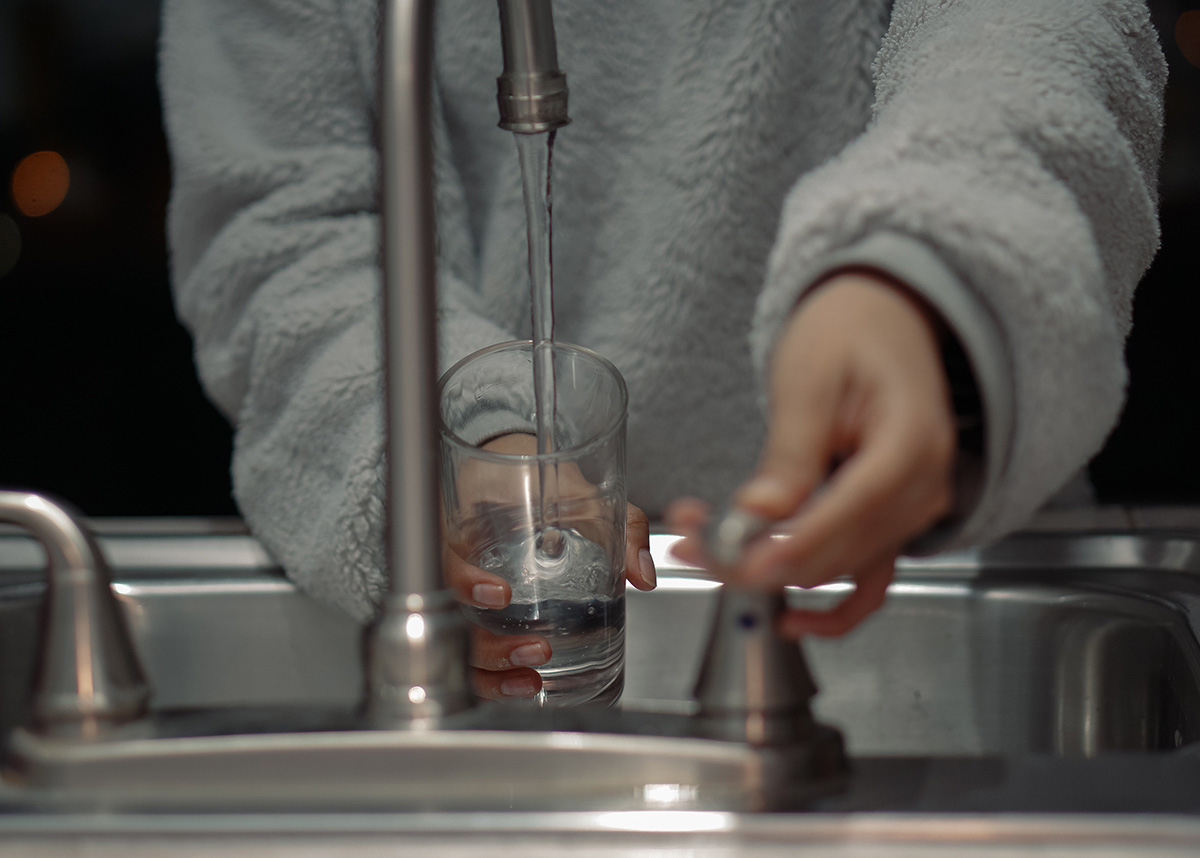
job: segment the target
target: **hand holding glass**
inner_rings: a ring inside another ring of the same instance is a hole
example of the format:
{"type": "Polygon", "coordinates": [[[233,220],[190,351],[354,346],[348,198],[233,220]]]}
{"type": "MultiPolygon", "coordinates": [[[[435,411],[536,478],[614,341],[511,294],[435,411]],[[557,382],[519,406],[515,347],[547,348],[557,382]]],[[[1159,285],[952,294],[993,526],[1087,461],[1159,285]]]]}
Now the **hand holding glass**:
{"type": "Polygon", "coordinates": [[[625,434],[627,395],[623,380],[610,362],[587,350],[564,344],[554,345],[554,449],[538,454],[532,344],[520,341],[492,347],[469,356],[446,373],[440,385],[443,503],[450,575],[474,569],[505,582],[512,592],[507,607],[492,609],[464,606],[470,620],[495,635],[537,635],[547,641],[553,654],[539,670],[543,681],[539,702],[560,705],[616,701],[622,689],[624,673],[624,575],[626,539],[625,434]]]}

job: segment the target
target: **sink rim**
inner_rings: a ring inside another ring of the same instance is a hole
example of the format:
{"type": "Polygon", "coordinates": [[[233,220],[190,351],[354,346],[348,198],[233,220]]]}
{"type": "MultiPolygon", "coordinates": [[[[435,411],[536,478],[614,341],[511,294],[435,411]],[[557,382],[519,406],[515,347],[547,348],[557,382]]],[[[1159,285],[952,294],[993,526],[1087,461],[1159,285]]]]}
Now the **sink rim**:
{"type": "MultiPolygon", "coordinates": [[[[911,848],[922,845],[1053,847],[1083,848],[1122,843],[1139,850],[1191,848],[1200,845],[1200,815],[1177,813],[969,813],[870,811],[774,814],[685,810],[636,810],[628,811],[544,811],[401,813],[103,813],[0,813],[0,832],[6,839],[19,836],[49,838],[252,836],[258,843],[264,837],[444,836],[469,849],[469,840],[496,836],[541,838],[577,835],[615,842],[630,851],[664,845],[674,839],[699,835],[708,847],[779,845],[794,849],[821,844],[896,846],[911,848]]],[[[0,806],[4,801],[4,789],[0,786],[0,806]]]]}
{"type": "MultiPolygon", "coordinates": [[[[1031,569],[1051,563],[1058,568],[1107,570],[1140,568],[1200,575],[1200,531],[1119,529],[1076,531],[1075,530],[1021,530],[991,544],[920,557],[901,556],[896,563],[898,575],[917,569],[923,574],[961,573],[986,567],[1002,570],[1031,569]],[[1037,562],[1030,559],[1031,552],[1039,555],[1037,562]],[[1047,546],[1058,546],[1048,553],[1047,546]]],[[[162,574],[164,564],[182,570],[246,569],[258,572],[282,572],[277,562],[239,519],[172,518],[89,519],[116,575],[142,576],[153,571],[162,574]]],[[[9,573],[41,571],[41,552],[34,539],[19,528],[0,523],[0,584],[9,573]]],[[[675,572],[703,572],[700,568],[677,559],[669,550],[681,538],[661,525],[653,525],[649,544],[656,563],[675,572]]]]}

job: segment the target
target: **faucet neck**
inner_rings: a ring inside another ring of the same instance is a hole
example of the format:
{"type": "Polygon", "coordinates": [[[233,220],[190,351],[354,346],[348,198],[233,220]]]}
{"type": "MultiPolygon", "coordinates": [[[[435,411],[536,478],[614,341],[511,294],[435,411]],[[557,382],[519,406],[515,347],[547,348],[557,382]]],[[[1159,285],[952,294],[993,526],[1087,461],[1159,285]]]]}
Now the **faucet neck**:
{"type": "Polygon", "coordinates": [[[467,674],[467,624],[442,578],[437,383],[436,267],[431,104],[434,0],[380,0],[380,242],[382,262],[382,331],[385,415],[386,514],[384,535],[389,591],[380,615],[367,631],[364,649],[367,682],[364,709],[369,723],[380,728],[438,727],[447,717],[470,708],[472,701],[467,674]]]}

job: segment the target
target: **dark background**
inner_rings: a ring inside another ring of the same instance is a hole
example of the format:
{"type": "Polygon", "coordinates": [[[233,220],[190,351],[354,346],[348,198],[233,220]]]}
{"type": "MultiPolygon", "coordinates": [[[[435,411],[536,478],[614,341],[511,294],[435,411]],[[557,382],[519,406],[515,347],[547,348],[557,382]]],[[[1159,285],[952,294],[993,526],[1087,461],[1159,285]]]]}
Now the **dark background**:
{"type": "MultiPolygon", "coordinates": [[[[195,378],[189,338],[175,320],[168,287],[163,222],[170,181],[156,86],[157,0],[0,0],[0,232],[0,487],[44,490],[70,500],[90,515],[235,514],[228,477],[231,430],[204,397],[195,378]],[[34,218],[21,213],[9,190],[11,174],[24,156],[43,149],[61,153],[70,168],[70,189],[61,206],[34,218]]],[[[1200,503],[1200,350],[1196,348],[1200,309],[1195,270],[1197,228],[1200,216],[1200,48],[1200,6],[1163,0],[1151,3],[1172,71],[1168,100],[1168,138],[1162,174],[1163,248],[1136,295],[1136,325],[1127,348],[1132,380],[1127,408],[1112,438],[1091,469],[1101,499],[1109,502],[1200,503]]]]}

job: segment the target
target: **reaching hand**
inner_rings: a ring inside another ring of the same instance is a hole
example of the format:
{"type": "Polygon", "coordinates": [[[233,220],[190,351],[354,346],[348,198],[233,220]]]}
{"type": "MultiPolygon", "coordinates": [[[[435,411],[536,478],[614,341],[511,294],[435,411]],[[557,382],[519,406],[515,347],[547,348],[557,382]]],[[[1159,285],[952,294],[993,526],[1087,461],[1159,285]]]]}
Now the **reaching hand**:
{"type": "MultiPolygon", "coordinates": [[[[952,473],[956,439],[953,414],[934,321],[926,307],[900,286],[872,273],[846,273],[831,278],[803,300],[781,333],[770,367],[768,436],[756,476],[737,492],[735,504],[780,522],[783,538],[758,540],[747,549],[731,580],[750,586],[816,586],[845,575],[855,582],[855,591],[829,612],[792,610],[781,619],[780,631],[787,636],[843,634],[881,605],[894,573],[894,561],[906,544],[946,514],[952,502],[952,473]]],[[[702,529],[709,511],[698,501],[686,500],[674,504],[668,518],[673,527],[687,537],[676,551],[689,562],[704,563],[702,529]]]]}

